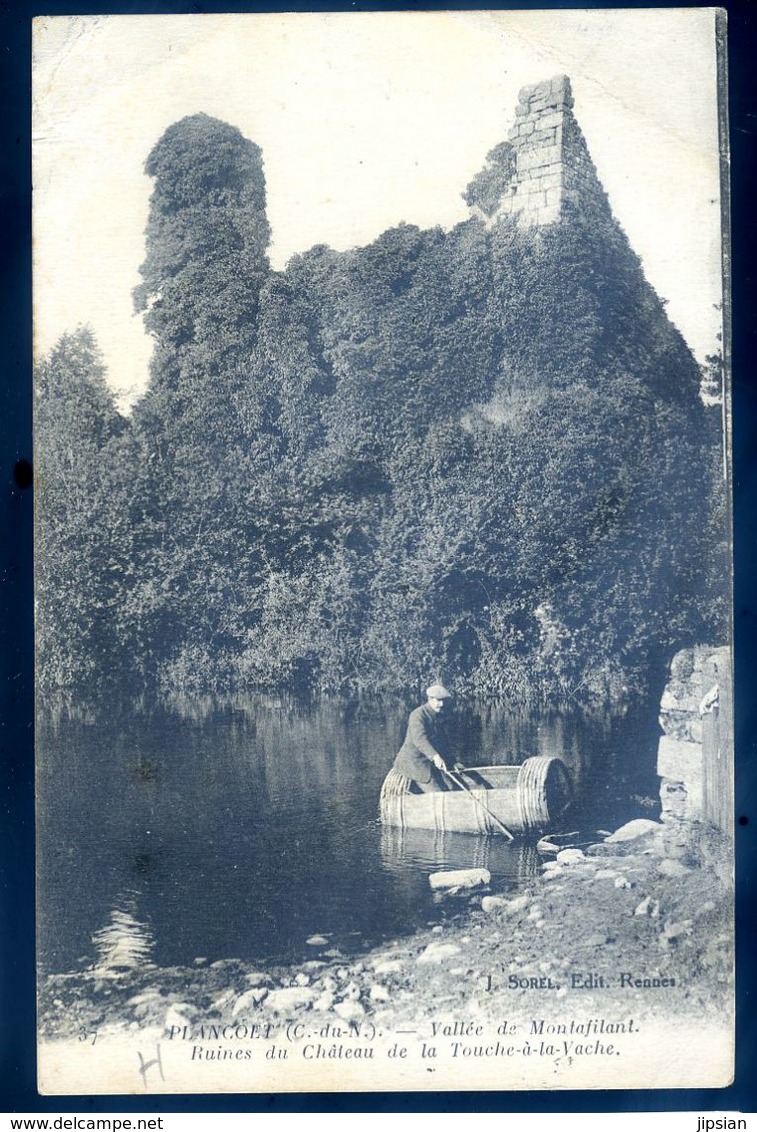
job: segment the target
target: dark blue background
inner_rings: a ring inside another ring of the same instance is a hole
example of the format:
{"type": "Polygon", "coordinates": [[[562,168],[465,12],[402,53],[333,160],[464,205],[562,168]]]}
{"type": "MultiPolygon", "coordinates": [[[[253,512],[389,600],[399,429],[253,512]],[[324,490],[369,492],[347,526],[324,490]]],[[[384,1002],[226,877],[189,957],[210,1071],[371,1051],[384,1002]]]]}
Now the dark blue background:
{"type": "MultiPolygon", "coordinates": [[[[755,966],[755,774],[757,735],[754,688],[755,614],[755,512],[757,508],[757,315],[755,202],[757,7],[753,0],[725,4],[729,18],[729,68],[732,190],[733,338],[733,452],[735,555],[737,878],[737,1071],[734,1085],[725,1090],[512,1093],[287,1095],[283,1096],[43,1098],[36,1092],[34,977],[34,835],[32,591],[32,493],[17,462],[31,460],[31,193],[30,154],[31,18],[36,15],[122,13],[322,10],[360,11],[387,10],[387,4],[249,5],[226,0],[208,4],[99,2],[70,4],[55,0],[1,0],[0,5],[0,208],[0,267],[3,289],[0,317],[3,368],[0,372],[0,438],[2,442],[2,518],[0,525],[0,1020],[0,1111],[180,1112],[184,1111],[323,1112],[525,1112],[756,1110],[757,1024],[755,966]]],[[[498,7],[483,0],[476,4],[403,5],[414,9],[498,7]]],[[[583,2],[578,7],[611,7],[583,2]]],[[[512,2],[507,8],[533,7],[512,2]]]]}

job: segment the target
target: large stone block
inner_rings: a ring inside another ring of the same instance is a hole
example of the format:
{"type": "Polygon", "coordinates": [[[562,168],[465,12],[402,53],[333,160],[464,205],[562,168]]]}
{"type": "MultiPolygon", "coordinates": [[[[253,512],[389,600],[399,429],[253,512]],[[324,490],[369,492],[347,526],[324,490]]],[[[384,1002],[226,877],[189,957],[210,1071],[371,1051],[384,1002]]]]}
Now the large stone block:
{"type": "Polygon", "coordinates": [[[701,784],[687,784],[683,782],[666,778],[662,778],[660,787],[661,817],[663,822],[668,823],[674,822],[680,830],[680,823],[686,823],[700,820],[703,813],[703,792],[701,784]]]}
{"type": "Polygon", "coordinates": [[[670,665],[670,672],[671,680],[675,682],[685,682],[689,680],[697,667],[701,666],[701,655],[698,655],[698,650],[694,648],[681,649],[673,658],[670,665]]]}
{"type": "Polygon", "coordinates": [[[537,122],[537,129],[540,131],[544,129],[555,129],[562,125],[564,119],[564,115],[561,111],[551,108],[549,108],[539,115],[537,122]]]}
{"type": "Polygon", "coordinates": [[[523,103],[532,104],[536,101],[546,99],[552,92],[550,80],[530,85],[522,88],[519,93],[519,101],[523,103]]]}
{"type": "Polygon", "coordinates": [[[657,773],[661,777],[684,783],[688,786],[698,785],[701,791],[703,776],[703,750],[700,744],[678,740],[664,734],[659,740],[657,764],[657,773]]]}
{"type": "Polygon", "coordinates": [[[662,712],[693,713],[698,713],[702,694],[699,682],[694,687],[689,683],[670,682],[666,687],[663,693],[660,706],[662,712]]]}
{"type": "Polygon", "coordinates": [[[694,648],[680,650],[671,661],[669,686],[675,694],[696,694],[705,682],[709,686],[716,681],[719,674],[730,671],[730,653],[727,647],[715,648],[711,646],[698,646],[694,648]]]}
{"type": "Polygon", "coordinates": [[[523,104],[528,104],[530,100],[537,88],[533,83],[520,89],[518,96],[519,102],[523,104]]]}
{"type": "Polygon", "coordinates": [[[552,98],[569,106],[573,106],[573,101],[572,90],[570,80],[567,75],[562,74],[552,78],[550,85],[552,98]]]}
{"type": "Polygon", "coordinates": [[[562,154],[561,147],[555,145],[537,149],[524,148],[519,152],[517,160],[518,174],[526,170],[541,166],[556,165],[561,162],[562,154]]]}
{"type": "Polygon", "coordinates": [[[559,168],[559,166],[538,166],[522,172],[521,184],[526,187],[528,191],[532,191],[537,188],[542,178],[559,168]]]}
{"type": "Polygon", "coordinates": [[[547,205],[546,194],[540,191],[530,191],[527,196],[525,207],[527,211],[531,212],[542,209],[547,205]]]}
{"type": "Polygon", "coordinates": [[[660,725],[664,733],[674,739],[686,742],[701,744],[703,734],[701,717],[698,712],[661,711],[659,718],[660,725]]]}
{"type": "Polygon", "coordinates": [[[529,148],[539,148],[554,147],[556,144],[556,131],[553,129],[542,131],[535,131],[528,139],[527,144],[529,148]]]}
{"type": "Polygon", "coordinates": [[[560,171],[551,171],[541,174],[538,178],[538,186],[540,190],[545,190],[556,188],[558,189],[562,187],[562,176],[560,171]]]}

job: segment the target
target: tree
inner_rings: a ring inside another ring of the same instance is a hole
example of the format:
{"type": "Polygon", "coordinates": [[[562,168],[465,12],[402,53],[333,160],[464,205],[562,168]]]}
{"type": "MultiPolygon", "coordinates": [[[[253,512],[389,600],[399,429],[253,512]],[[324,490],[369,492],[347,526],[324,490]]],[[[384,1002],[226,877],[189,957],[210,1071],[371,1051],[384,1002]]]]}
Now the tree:
{"type": "MultiPolygon", "coordinates": [[[[145,325],[155,340],[149,390],[133,413],[142,474],[138,523],[152,535],[142,546],[134,604],[142,619],[154,670],[175,664],[186,674],[192,668],[221,675],[215,658],[243,635],[251,552],[238,514],[250,425],[239,407],[243,401],[248,412],[257,395],[250,388],[261,291],[270,271],[266,251],[270,233],[265,211],[265,186],[260,149],[233,127],[201,113],[171,125],[150,153],[144,168],[155,179],[147,230],[147,254],[141,269],[143,281],[135,292],[135,307],[145,312],[145,325]]],[[[191,685],[198,672],[185,676],[191,685]]]]}
{"type": "Polygon", "coordinates": [[[101,356],[90,330],[85,327],[64,335],[37,368],[35,388],[35,461],[37,485],[36,574],[38,685],[44,698],[64,696],[81,701],[119,683],[121,664],[116,629],[119,605],[123,596],[122,576],[128,556],[129,533],[112,474],[114,456],[126,428],[107,385],[101,356]]]}
{"type": "MultiPolygon", "coordinates": [[[[172,124],[152,150],[145,164],[145,172],[155,179],[147,230],[147,256],[140,270],[144,280],[134,291],[136,310],[145,312],[146,327],[178,365],[188,357],[221,359],[228,354],[237,357],[254,343],[259,292],[269,270],[266,253],[270,232],[265,211],[265,186],[260,149],[237,129],[202,113],[172,124]]],[[[155,382],[170,382],[177,371],[164,368],[164,356],[159,354],[152,371],[155,382]]]]}
{"type": "MultiPolygon", "coordinates": [[[[667,655],[722,623],[723,496],[715,486],[716,413],[701,403],[699,370],[612,216],[573,212],[547,228],[525,229],[513,219],[471,220],[447,232],[400,224],[363,248],[340,253],[318,245],[275,274],[268,269],[264,179],[259,149],[230,126],[199,114],[168,129],[147,159],[154,182],[138,305],[156,342],[149,389],[126,429],[114,413],[91,339],[66,339],[41,376],[54,480],[66,482],[64,436],[82,431],[82,452],[96,453],[96,472],[82,470],[94,511],[70,489],[50,509],[48,562],[58,562],[67,592],[84,567],[73,561],[67,523],[86,549],[91,571],[69,630],[81,668],[60,652],[54,680],[95,678],[93,663],[117,642],[144,687],[195,693],[243,687],[319,692],[402,691],[436,671],[478,697],[613,699],[658,668],[667,655]],[[100,642],[87,661],[83,645],[88,633],[100,642]],[[99,538],[86,525],[108,520],[99,538]]],[[[486,212],[510,166],[505,145],[494,150],[468,194],[486,212]]]]}
{"type": "Polygon", "coordinates": [[[505,141],[497,145],[487,154],[484,167],[472,180],[463,194],[463,198],[470,207],[477,207],[485,216],[490,217],[495,213],[505,193],[513,181],[516,165],[515,151],[510,142],[505,141]]]}

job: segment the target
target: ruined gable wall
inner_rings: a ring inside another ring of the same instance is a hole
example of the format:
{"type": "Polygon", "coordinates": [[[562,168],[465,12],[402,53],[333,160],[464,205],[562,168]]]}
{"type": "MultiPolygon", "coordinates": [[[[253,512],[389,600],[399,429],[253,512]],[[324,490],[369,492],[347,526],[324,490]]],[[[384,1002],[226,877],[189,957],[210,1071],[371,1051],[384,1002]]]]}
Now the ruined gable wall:
{"type": "Polygon", "coordinates": [[[495,223],[500,217],[517,216],[520,223],[529,226],[541,226],[553,223],[572,212],[611,214],[608,199],[600,183],[585,140],[572,110],[574,102],[569,77],[561,75],[520,90],[515,122],[508,136],[514,155],[514,173],[493,216],[486,218],[488,223],[495,223]]]}

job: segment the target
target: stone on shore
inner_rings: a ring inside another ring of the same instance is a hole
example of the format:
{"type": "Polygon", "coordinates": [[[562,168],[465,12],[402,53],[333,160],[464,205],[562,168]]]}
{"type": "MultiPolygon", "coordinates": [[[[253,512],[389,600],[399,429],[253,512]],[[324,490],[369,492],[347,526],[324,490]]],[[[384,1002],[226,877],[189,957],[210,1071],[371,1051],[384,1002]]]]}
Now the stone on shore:
{"type": "Polygon", "coordinates": [[[440,963],[449,958],[460,953],[462,949],[459,945],[452,943],[438,943],[434,942],[429,944],[417,959],[417,964],[423,964],[440,963]]]}
{"type": "Polygon", "coordinates": [[[345,1021],[352,1021],[363,1016],[365,1011],[362,1005],[357,1000],[346,1000],[336,1004],[333,1008],[335,1013],[345,1021]]]}
{"type": "Polygon", "coordinates": [[[691,921],[687,919],[680,922],[667,922],[664,926],[662,935],[666,941],[673,942],[685,935],[691,934],[691,921]]]}
{"type": "Polygon", "coordinates": [[[605,843],[623,843],[637,840],[648,835],[661,832],[663,828],[662,824],[649,819],[633,819],[625,824],[605,839],[605,843]]]}
{"type": "Polygon", "coordinates": [[[676,878],[685,876],[691,873],[692,869],[688,866],[677,860],[672,858],[666,858],[660,862],[658,869],[659,873],[665,876],[676,878]]]}
{"type": "Polygon", "coordinates": [[[180,1028],[191,1024],[192,1019],[196,1016],[197,1012],[196,1008],[187,1003],[175,1003],[170,1006],[166,1013],[164,1023],[164,1029],[169,1030],[173,1027],[180,1028]]]}
{"type": "Polygon", "coordinates": [[[509,910],[511,913],[515,913],[523,911],[529,907],[530,899],[526,894],[522,894],[509,901],[509,910]]]}
{"type": "Polygon", "coordinates": [[[489,870],[482,868],[467,869],[435,872],[429,875],[429,882],[433,890],[437,889],[457,887],[475,887],[481,885],[488,885],[492,879],[489,870]]]}
{"type": "Polygon", "coordinates": [[[236,1018],[241,1014],[248,1010],[252,1009],[261,1003],[268,993],[267,988],[261,987],[255,987],[247,991],[236,999],[232,1012],[232,1016],[236,1018]]]}
{"type": "Polygon", "coordinates": [[[307,987],[291,987],[271,991],[265,1001],[266,1007],[271,1010],[282,1013],[300,1006],[310,1005],[317,995],[313,988],[307,987]]]}
{"type": "Polygon", "coordinates": [[[403,963],[400,959],[394,960],[384,959],[374,965],[373,971],[377,975],[388,975],[401,973],[403,969],[403,963]]]}
{"type": "Polygon", "coordinates": [[[634,909],[634,916],[648,916],[655,919],[659,916],[660,908],[659,901],[653,899],[651,895],[647,895],[634,909]]]}
{"type": "Polygon", "coordinates": [[[211,999],[211,1012],[222,1014],[232,1010],[234,1004],[239,996],[234,989],[228,988],[211,999]]]}
{"type": "Polygon", "coordinates": [[[507,899],[501,896],[495,896],[489,895],[483,897],[481,903],[482,912],[489,913],[501,909],[507,908],[508,904],[507,899]]]}

